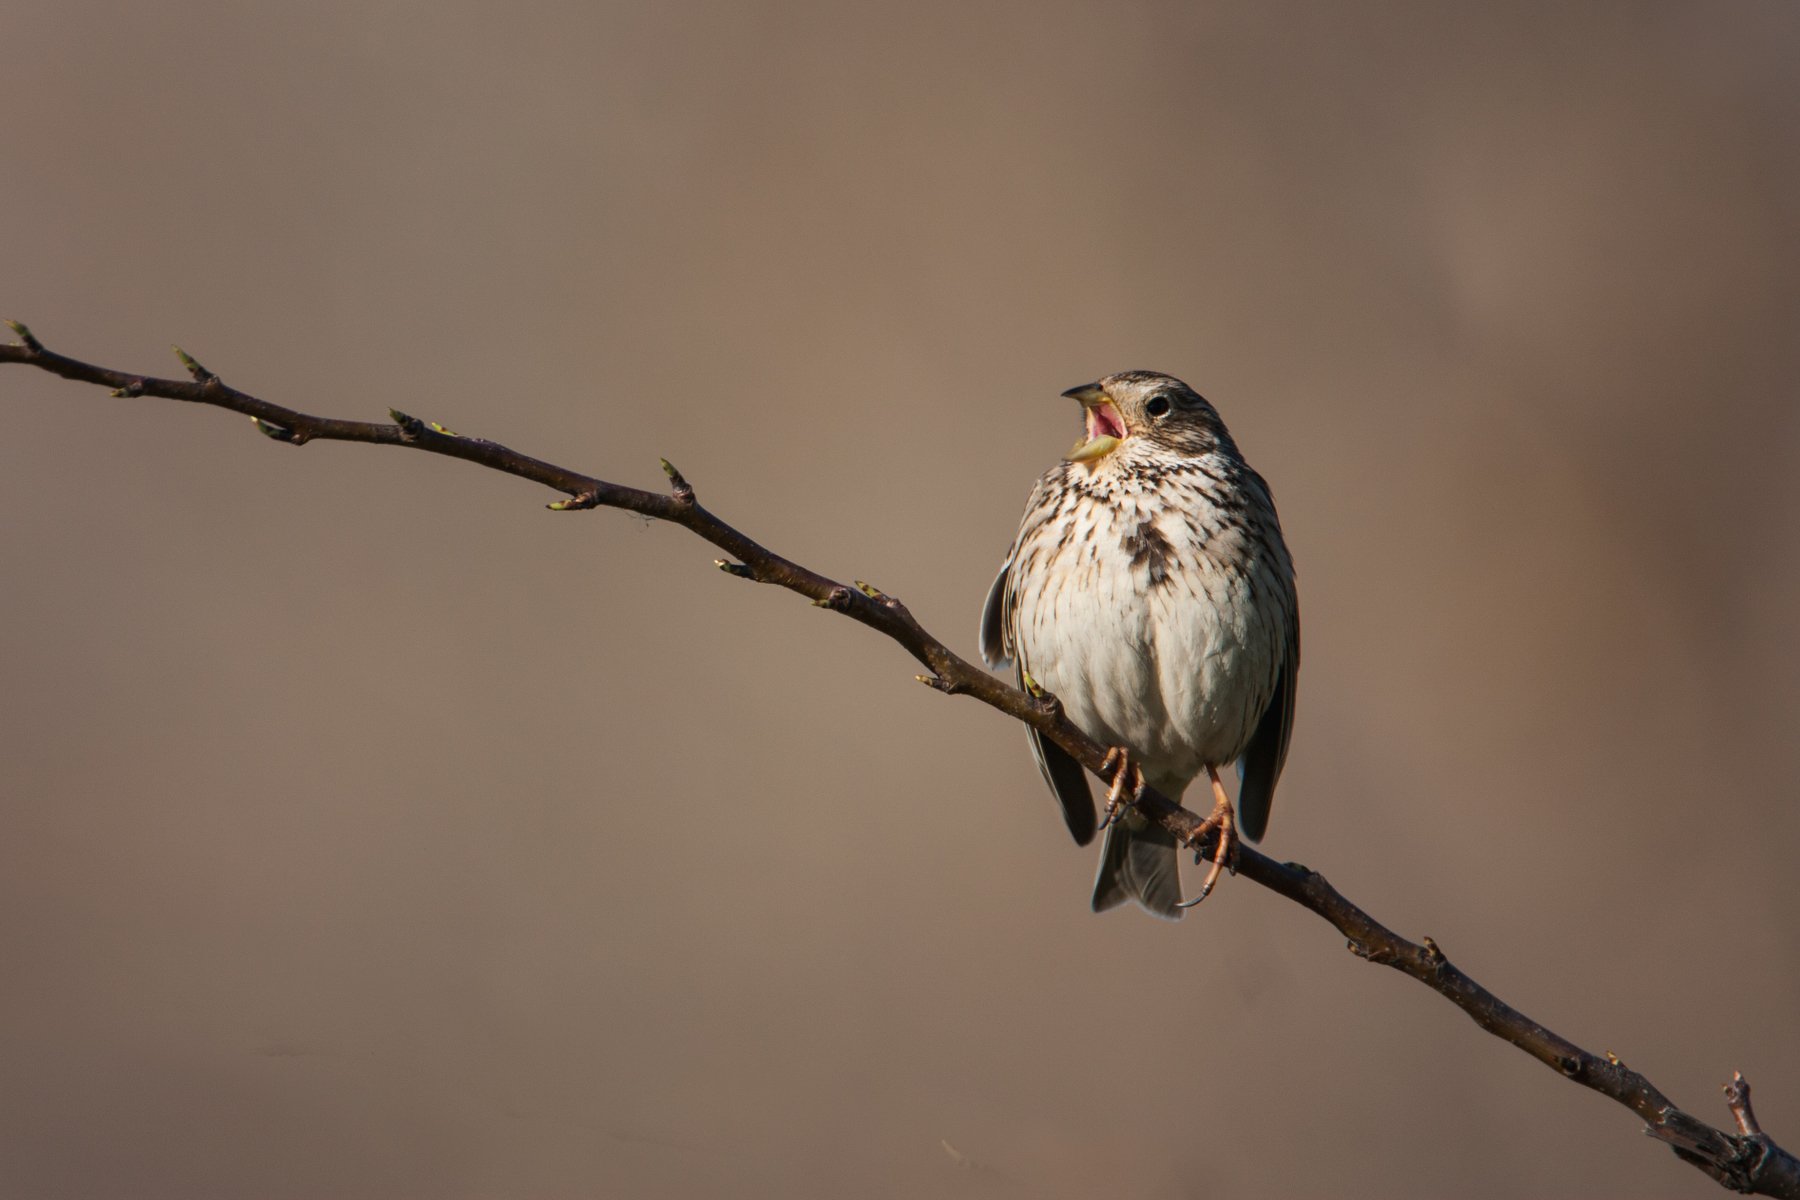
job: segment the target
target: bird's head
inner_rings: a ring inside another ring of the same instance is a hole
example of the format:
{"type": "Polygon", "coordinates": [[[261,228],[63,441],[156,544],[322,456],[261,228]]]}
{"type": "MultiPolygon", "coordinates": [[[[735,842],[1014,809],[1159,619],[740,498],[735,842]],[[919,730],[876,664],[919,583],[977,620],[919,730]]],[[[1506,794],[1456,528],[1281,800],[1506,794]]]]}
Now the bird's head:
{"type": "Polygon", "coordinates": [[[1065,457],[1069,462],[1096,464],[1136,440],[1146,448],[1190,458],[1215,449],[1226,435],[1217,411],[1200,395],[1179,379],[1157,372],[1134,370],[1110,375],[1094,383],[1070,389],[1062,394],[1082,403],[1084,420],[1083,437],[1065,457]]]}

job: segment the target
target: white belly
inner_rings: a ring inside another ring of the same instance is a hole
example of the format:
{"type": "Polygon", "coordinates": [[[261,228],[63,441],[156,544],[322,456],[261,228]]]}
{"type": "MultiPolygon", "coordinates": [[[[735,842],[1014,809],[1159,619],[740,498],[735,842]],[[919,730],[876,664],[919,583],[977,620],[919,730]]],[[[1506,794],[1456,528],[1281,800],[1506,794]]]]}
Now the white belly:
{"type": "Polygon", "coordinates": [[[1276,565],[1253,564],[1249,572],[1226,570],[1221,564],[1227,551],[1236,559],[1241,535],[1227,528],[1202,538],[1184,518],[1164,514],[1155,520],[1170,549],[1159,570],[1133,558],[1127,540],[1149,511],[1130,507],[1101,515],[1097,524],[1060,551],[1076,555],[1074,571],[1030,570],[1015,582],[1020,659],[1036,682],[1059,697],[1071,721],[1098,740],[1132,750],[1154,785],[1175,795],[1208,766],[1225,766],[1241,756],[1273,691],[1286,612],[1275,611],[1275,578],[1250,582],[1276,565]]]}

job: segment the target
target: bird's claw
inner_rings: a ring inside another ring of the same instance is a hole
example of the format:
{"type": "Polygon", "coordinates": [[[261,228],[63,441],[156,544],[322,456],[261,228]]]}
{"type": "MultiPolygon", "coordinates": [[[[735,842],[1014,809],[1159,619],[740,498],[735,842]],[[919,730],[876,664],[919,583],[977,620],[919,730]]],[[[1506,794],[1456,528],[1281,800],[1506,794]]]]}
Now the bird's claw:
{"type": "Polygon", "coordinates": [[[1227,870],[1236,875],[1239,841],[1236,830],[1235,811],[1214,768],[1208,768],[1215,800],[1214,808],[1188,843],[1196,848],[1196,863],[1202,860],[1198,848],[1209,831],[1217,832],[1210,866],[1195,897],[1176,906],[1184,910],[1197,906],[1210,895],[1222,873],[1227,870]]]}
{"type": "Polygon", "coordinates": [[[1125,807],[1138,801],[1146,786],[1141,768],[1131,761],[1129,753],[1124,747],[1116,746],[1110,749],[1102,765],[1102,772],[1112,772],[1112,780],[1102,818],[1097,827],[1097,831],[1104,831],[1122,816],[1125,807]]]}

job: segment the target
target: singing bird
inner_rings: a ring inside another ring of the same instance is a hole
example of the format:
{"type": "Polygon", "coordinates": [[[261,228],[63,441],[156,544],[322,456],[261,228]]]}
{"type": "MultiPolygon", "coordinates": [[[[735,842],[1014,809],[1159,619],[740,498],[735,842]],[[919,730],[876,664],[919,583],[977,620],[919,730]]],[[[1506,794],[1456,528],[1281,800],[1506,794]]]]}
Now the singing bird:
{"type": "MultiPolygon", "coordinates": [[[[1071,452],[1037,481],[1013,544],[987,596],[979,640],[983,656],[993,667],[1012,662],[1021,682],[1053,693],[1074,725],[1112,749],[1103,852],[1091,903],[1097,913],[1133,899],[1153,914],[1173,919],[1206,896],[1236,851],[1238,834],[1255,841],[1264,833],[1293,725],[1300,641],[1294,570],[1267,484],[1244,460],[1214,407],[1179,379],[1151,371],[1126,371],[1062,393],[1083,406],[1084,435],[1071,452]],[[1194,901],[1182,903],[1175,839],[1130,805],[1145,781],[1173,800],[1201,773],[1209,778],[1215,803],[1207,822],[1220,833],[1210,868],[1194,901]],[[1234,811],[1217,771],[1236,761],[1240,773],[1239,808],[1234,811]]],[[[1077,844],[1089,844],[1096,831],[1096,810],[1084,771],[1072,757],[1031,729],[1030,748],[1077,844]]]]}

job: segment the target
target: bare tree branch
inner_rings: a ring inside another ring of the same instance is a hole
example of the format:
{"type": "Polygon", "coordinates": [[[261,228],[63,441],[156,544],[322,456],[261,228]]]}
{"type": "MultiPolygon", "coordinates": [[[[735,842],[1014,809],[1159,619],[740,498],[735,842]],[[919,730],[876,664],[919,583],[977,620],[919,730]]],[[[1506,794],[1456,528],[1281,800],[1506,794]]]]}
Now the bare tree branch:
{"type": "MultiPolygon", "coordinates": [[[[559,512],[610,506],[683,526],[726,553],[716,564],[729,575],[787,588],[890,637],[928,670],[917,679],[946,695],[969,695],[1030,726],[1071,754],[1089,771],[1101,776],[1108,749],[1068,722],[1054,696],[1022,692],[963,659],[923,628],[898,599],[860,581],[849,587],[780,556],[721,520],[698,502],[694,489],[668,461],[661,463],[672,484],[667,494],[612,484],[391,409],[392,423],[372,423],[319,417],[277,405],[235,389],[177,347],[175,351],[191,380],[153,378],[101,367],[49,351],[23,324],[9,322],[20,342],[0,346],[0,361],[28,365],[68,379],[108,387],[120,398],[153,397],[211,405],[250,416],[263,435],[297,446],[320,439],[400,446],[465,460],[536,482],[566,495],[548,507],[559,512]]],[[[1724,1090],[1738,1133],[1720,1131],[1678,1108],[1648,1080],[1613,1056],[1597,1057],[1512,1008],[1451,963],[1431,937],[1418,944],[1396,934],[1337,892],[1319,873],[1297,863],[1280,863],[1244,845],[1236,872],[1319,915],[1347,938],[1348,948],[1366,960],[1393,968],[1437,991],[1486,1030],[1582,1085],[1625,1106],[1646,1122],[1646,1132],[1722,1185],[1737,1191],[1800,1200],[1800,1161],[1763,1133],[1750,1108],[1749,1086],[1740,1073],[1724,1090]]],[[[1197,816],[1150,788],[1138,806],[1199,855],[1210,854],[1213,835],[1197,816]]]]}

